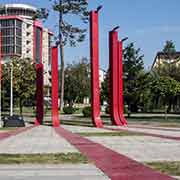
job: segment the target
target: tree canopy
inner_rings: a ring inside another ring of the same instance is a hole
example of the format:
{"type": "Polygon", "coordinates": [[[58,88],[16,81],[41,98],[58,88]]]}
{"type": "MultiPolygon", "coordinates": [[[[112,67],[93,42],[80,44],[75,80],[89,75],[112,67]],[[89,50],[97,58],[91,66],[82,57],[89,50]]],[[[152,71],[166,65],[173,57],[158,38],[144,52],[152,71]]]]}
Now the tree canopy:
{"type": "Polygon", "coordinates": [[[168,42],[167,40],[164,46],[163,51],[165,53],[172,54],[170,53],[175,53],[176,52],[176,48],[174,42],[172,40],[168,40],[168,42]]]}
{"type": "Polygon", "coordinates": [[[78,63],[75,62],[71,64],[67,65],[67,66],[65,69],[65,99],[71,107],[75,102],[80,102],[82,103],[84,98],[86,97],[90,97],[90,65],[87,59],[86,58],[82,58],[80,62],[78,63]]]}
{"type": "Polygon", "coordinates": [[[3,90],[6,95],[6,96],[10,96],[9,92],[10,86],[10,70],[13,65],[13,89],[14,101],[18,101],[20,109],[20,113],[22,113],[23,104],[29,100],[31,101],[31,104],[34,104],[36,87],[35,80],[36,80],[36,76],[35,63],[34,65],[31,59],[27,59],[13,58],[11,61],[3,65],[3,86],[3,90]]]}

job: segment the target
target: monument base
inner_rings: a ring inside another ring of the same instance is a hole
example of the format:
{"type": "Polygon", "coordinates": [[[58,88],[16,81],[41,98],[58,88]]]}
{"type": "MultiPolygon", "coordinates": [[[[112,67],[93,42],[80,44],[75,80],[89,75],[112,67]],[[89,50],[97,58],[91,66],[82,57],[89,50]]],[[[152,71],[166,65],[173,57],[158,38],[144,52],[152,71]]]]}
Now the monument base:
{"type": "Polygon", "coordinates": [[[13,116],[7,116],[3,117],[3,127],[25,127],[25,123],[22,117],[15,115],[13,116]]]}

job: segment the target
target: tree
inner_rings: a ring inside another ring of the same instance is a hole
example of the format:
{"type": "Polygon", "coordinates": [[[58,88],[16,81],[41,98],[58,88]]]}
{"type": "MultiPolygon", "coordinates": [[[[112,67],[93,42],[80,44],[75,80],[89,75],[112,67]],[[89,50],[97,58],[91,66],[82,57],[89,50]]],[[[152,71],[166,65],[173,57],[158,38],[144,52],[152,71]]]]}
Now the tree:
{"type": "Polygon", "coordinates": [[[142,89],[143,88],[140,82],[140,78],[141,80],[143,76],[145,76],[143,59],[144,55],[140,55],[140,49],[136,49],[133,43],[131,43],[124,49],[123,53],[124,59],[123,61],[124,65],[124,89],[125,101],[132,112],[136,112],[138,111],[138,107],[140,100],[142,89]]]}
{"type": "Polygon", "coordinates": [[[49,10],[48,10],[45,8],[41,8],[37,10],[35,15],[33,17],[34,21],[36,19],[42,19],[44,21],[48,18],[49,14],[49,10]]]}
{"type": "Polygon", "coordinates": [[[74,106],[72,105],[76,102],[82,102],[85,97],[90,97],[90,65],[87,59],[88,58],[82,58],[80,62],[78,63],[74,63],[67,65],[66,69],[65,70],[65,92],[64,97],[65,101],[67,101],[70,106],[74,106]]]}
{"type": "Polygon", "coordinates": [[[175,45],[173,41],[172,40],[168,41],[170,40],[166,41],[166,43],[163,49],[163,52],[169,54],[175,53],[176,51],[175,45]]]}
{"type": "Polygon", "coordinates": [[[109,100],[109,82],[110,78],[109,75],[110,77],[109,71],[110,70],[108,70],[105,76],[105,78],[103,82],[101,84],[101,105],[103,102],[107,102],[108,104],[109,100]]]}
{"type": "Polygon", "coordinates": [[[3,84],[6,84],[5,88],[6,94],[7,95],[9,96],[8,91],[9,91],[10,81],[10,75],[9,71],[12,65],[13,67],[13,90],[14,100],[16,101],[18,100],[20,111],[21,116],[24,104],[26,102],[29,100],[31,100],[32,105],[33,104],[35,99],[35,93],[36,87],[35,83],[36,77],[36,73],[35,66],[30,59],[25,59],[13,58],[11,62],[5,64],[3,68],[3,84]]]}
{"type": "Polygon", "coordinates": [[[61,106],[60,104],[61,109],[63,108],[64,92],[64,47],[68,44],[71,46],[75,46],[77,42],[81,42],[85,39],[86,29],[82,27],[74,25],[70,19],[72,18],[72,15],[79,17],[81,22],[86,23],[87,23],[88,18],[88,14],[89,14],[87,9],[88,5],[88,1],[86,0],[58,0],[60,1],[54,0],[53,3],[53,10],[59,13],[59,26],[58,24],[59,29],[59,33],[57,39],[57,45],[59,45],[60,51],[61,57],[60,55],[61,61],[61,70],[60,74],[61,84],[61,98],[60,96],[61,102],[61,106]]]}
{"type": "MultiPolygon", "coordinates": [[[[175,108],[175,100],[179,99],[179,96],[173,95],[169,96],[168,93],[165,93],[165,89],[163,89],[163,87],[169,88],[173,88],[174,87],[173,84],[178,83],[176,82],[180,81],[180,70],[179,61],[180,59],[177,55],[176,57],[176,52],[175,43],[174,45],[173,41],[166,41],[166,43],[163,49],[164,55],[164,61],[157,66],[153,68],[153,73],[155,76],[155,84],[158,83],[160,83],[156,85],[156,90],[159,84],[160,88],[159,86],[160,89],[162,84],[163,85],[162,87],[161,91],[162,90],[161,94],[157,93],[154,94],[156,100],[156,104],[160,104],[159,102],[163,101],[161,104],[164,103],[164,98],[165,100],[166,98],[166,105],[168,105],[168,113],[171,109],[172,103],[175,108]],[[162,94],[163,92],[163,96],[162,94]]],[[[166,92],[168,92],[167,89],[166,92]]]]}
{"type": "Polygon", "coordinates": [[[152,82],[151,90],[154,95],[159,98],[162,98],[164,105],[168,105],[168,110],[166,111],[170,112],[172,104],[177,96],[180,94],[180,83],[177,81],[169,77],[163,77],[162,75],[162,77],[154,79],[153,84],[152,82]]]}

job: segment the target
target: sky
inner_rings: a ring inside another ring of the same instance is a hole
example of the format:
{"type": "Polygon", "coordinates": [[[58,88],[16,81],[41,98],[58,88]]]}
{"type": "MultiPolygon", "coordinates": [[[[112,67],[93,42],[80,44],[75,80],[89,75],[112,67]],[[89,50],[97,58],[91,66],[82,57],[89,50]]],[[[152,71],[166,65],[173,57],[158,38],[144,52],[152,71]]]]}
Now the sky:
{"type": "MultiPolygon", "coordinates": [[[[134,42],[136,48],[141,48],[141,54],[144,54],[144,60],[145,68],[148,69],[150,68],[157,52],[162,50],[166,40],[170,40],[174,41],[177,51],[180,51],[180,14],[179,10],[180,4],[180,0],[124,0],[89,0],[89,10],[93,9],[100,5],[103,5],[103,9],[101,10],[99,18],[100,42],[100,67],[103,69],[107,69],[109,61],[108,48],[108,32],[114,27],[118,25],[120,26],[119,33],[119,38],[130,37],[127,43],[134,42]]],[[[57,14],[52,11],[52,3],[48,0],[0,0],[0,4],[11,3],[26,3],[40,8],[41,7],[50,9],[50,15],[48,19],[45,23],[45,26],[49,28],[56,33],[57,29],[58,18],[57,14]]],[[[87,33],[86,40],[75,48],[66,47],[65,52],[65,58],[66,64],[74,61],[78,61],[82,57],[89,57],[89,33],[87,33]]],[[[73,18],[73,23],[78,25],[80,22],[73,18]]]]}

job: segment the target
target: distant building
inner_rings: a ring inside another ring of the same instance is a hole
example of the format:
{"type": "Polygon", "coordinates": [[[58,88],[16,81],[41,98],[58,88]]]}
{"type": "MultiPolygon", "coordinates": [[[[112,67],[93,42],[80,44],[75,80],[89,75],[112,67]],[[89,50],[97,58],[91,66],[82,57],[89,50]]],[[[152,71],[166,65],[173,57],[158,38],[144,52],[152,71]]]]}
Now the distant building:
{"type": "Polygon", "coordinates": [[[99,72],[99,76],[100,86],[102,82],[104,82],[105,77],[106,73],[103,69],[100,69],[99,72]]]}
{"type": "Polygon", "coordinates": [[[163,62],[173,63],[177,65],[179,65],[180,63],[180,52],[170,53],[158,52],[154,60],[152,67],[153,68],[151,69],[156,68],[162,64],[163,64],[163,62]]]}
{"type": "Polygon", "coordinates": [[[41,22],[33,18],[36,13],[37,9],[29,5],[23,4],[0,4],[0,29],[1,33],[2,45],[1,51],[3,59],[9,59],[14,56],[22,58],[29,58],[33,60],[37,63],[43,63],[45,72],[44,77],[44,85],[49,87],[50,83],[50,76],[49,71],[50,61],[51,57],[50,56],[51,38],[53,34],[46,28],[44,28],[41,22]]]}

